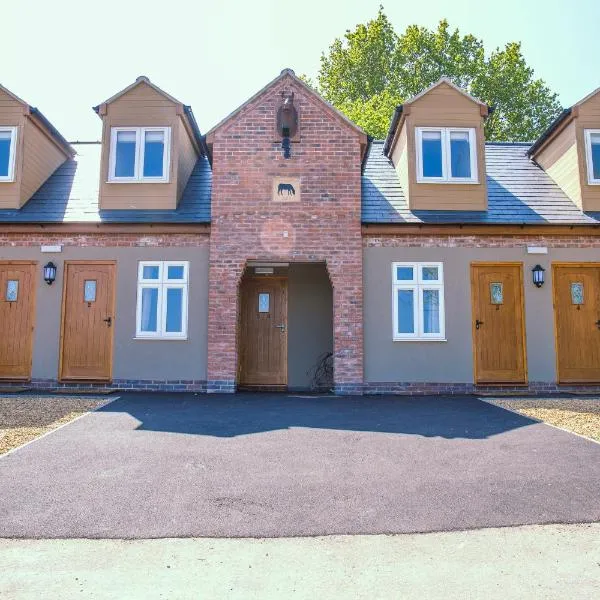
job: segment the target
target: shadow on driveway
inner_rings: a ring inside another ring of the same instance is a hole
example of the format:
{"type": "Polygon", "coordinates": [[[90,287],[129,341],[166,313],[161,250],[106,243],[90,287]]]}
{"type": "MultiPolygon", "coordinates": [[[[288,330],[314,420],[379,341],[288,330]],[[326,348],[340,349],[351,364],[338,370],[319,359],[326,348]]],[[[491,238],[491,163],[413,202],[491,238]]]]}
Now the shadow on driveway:
{"type": "Polygon", "coordinates": [[[482,402],[473,397],[382,397],[378,396],[350,397],[273,394],[256,394],[227,395],[131,394],[103,408],[102,412],[126,412],[139,421],[138,430],[167,432],[222,437],[231,437],[294,428],[304,428],[417,435],[427,437],[482,439],[533,424],[533,420],[482,402]]]}

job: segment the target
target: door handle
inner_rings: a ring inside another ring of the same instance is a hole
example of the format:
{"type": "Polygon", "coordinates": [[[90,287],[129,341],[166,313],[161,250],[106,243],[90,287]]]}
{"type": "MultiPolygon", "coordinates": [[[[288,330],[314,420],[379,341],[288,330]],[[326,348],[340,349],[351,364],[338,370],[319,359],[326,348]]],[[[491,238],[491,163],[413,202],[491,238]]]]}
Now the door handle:
{"type": "Polygon", "coordinates": [[[475,322],[475,327],[477,330],[481,328],[479,327],[484,324],[482,320],[481,322],[478,318],[475,322]]]}
{"type": "Polygon", "coordinates": [[[595,322],[595,323],[598,329],[600,329],[600,319],[595,322]]]}
{"type": "Polygon", "coordinates": [[[106,323],[107,323],[107,326],[110,327],[112,323],[112,316],[111,318],[110,316],[102,320],[106,323]]]}
{"type": "Polygon", "coordinates": [[[285,331],[286,327],[286,325],[284,324],[278,324],[280,325],[276,325],[273,327],[279,328],[282,332],[285,331]]]}

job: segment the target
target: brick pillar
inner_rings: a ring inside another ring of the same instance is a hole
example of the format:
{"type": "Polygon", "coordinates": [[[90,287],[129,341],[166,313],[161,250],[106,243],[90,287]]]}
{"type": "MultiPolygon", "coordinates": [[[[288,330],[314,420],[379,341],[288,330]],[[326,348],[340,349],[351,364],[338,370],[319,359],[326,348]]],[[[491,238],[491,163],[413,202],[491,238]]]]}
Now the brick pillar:
{"type": "Polygon", "coordinates": [[[238,359],[237,354],[237,328],[239,304],[238,300],[239,286],[244,267],[244,262],[229,260],[215,260],[211,259],[209,269],[208,343],[207,382],[207,393],[231,393],[235,392],[238,359]]]}

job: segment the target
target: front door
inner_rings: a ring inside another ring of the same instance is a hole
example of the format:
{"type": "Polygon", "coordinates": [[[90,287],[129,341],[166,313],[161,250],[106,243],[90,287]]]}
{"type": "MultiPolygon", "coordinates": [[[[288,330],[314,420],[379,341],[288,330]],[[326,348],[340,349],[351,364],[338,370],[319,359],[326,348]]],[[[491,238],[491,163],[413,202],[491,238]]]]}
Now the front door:
{"type": "Polygon", "coordinates": [[[553,279],[558,382],[563,383],[600,383],[600,264],[553,264],[553,279]]]}
{"type": "Polygon", "coordinates": [[[0,262],[0,379],[28,380],[31,374],[34,316],[36,285],[36,263],[23,261],[0,262]]]}
{"type": "Polygon", "coordinates": [[[60,378],[64,380],[94,380],[107,381],[111,379],[114,311],[114,287],[115,263],[106,261],[86,262],[65,262],[62,325],[60,378]]]}
{"type": "Polygon", "coordinates": [[[240,340],[239,351],[240,357],[239,382],[241,386],[251,386],[282,387],[287,385],[287,279],[274,277],[252,278],[244,278],[241,287],[240,340]]]}
{"type": "Polygon", "coordinates": [[[471,264],[472,286],[474,362],[475,383],[510,383],[523,384],[527,382],[523,297],[522,283],[523,279],[521,263],[500,263],[496,264],[471,264]]]}

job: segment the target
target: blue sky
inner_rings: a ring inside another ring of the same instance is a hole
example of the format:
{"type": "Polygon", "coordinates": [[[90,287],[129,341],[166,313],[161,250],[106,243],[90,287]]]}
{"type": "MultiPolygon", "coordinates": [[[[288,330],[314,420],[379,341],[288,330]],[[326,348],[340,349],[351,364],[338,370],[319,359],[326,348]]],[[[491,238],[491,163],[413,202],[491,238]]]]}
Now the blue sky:
{"type": "MultiPolygon", "coordinates": [[[[90,108],[111,96],[143,74],[185,104],[191,104],[203,132],[211,127],[286,67],[313,76],[317,73],[321,52],[350,28],[375,16],[381,0],[300,0],[204,1],[104,0],[98,3],[87,0],[33,0],[6,3],[2,10],[4,27],[0,42],[0,82],[29,103],[39,108],[69,140],[99,139],[100,121],[90,108]]],[[[399,33],[412,23],[434,28],[440,19],[446,17],[452,26],[483,39],[488,51],[509,41],[521,41],[527,61],[558,95],[563,105],[570,105],[600,85],[598,58],[600,54],[600,2],[596,0],[499,0],[491,3],[472,0],[424,0],[412,2],[384,1],[385,12],[399,33]]]]}

